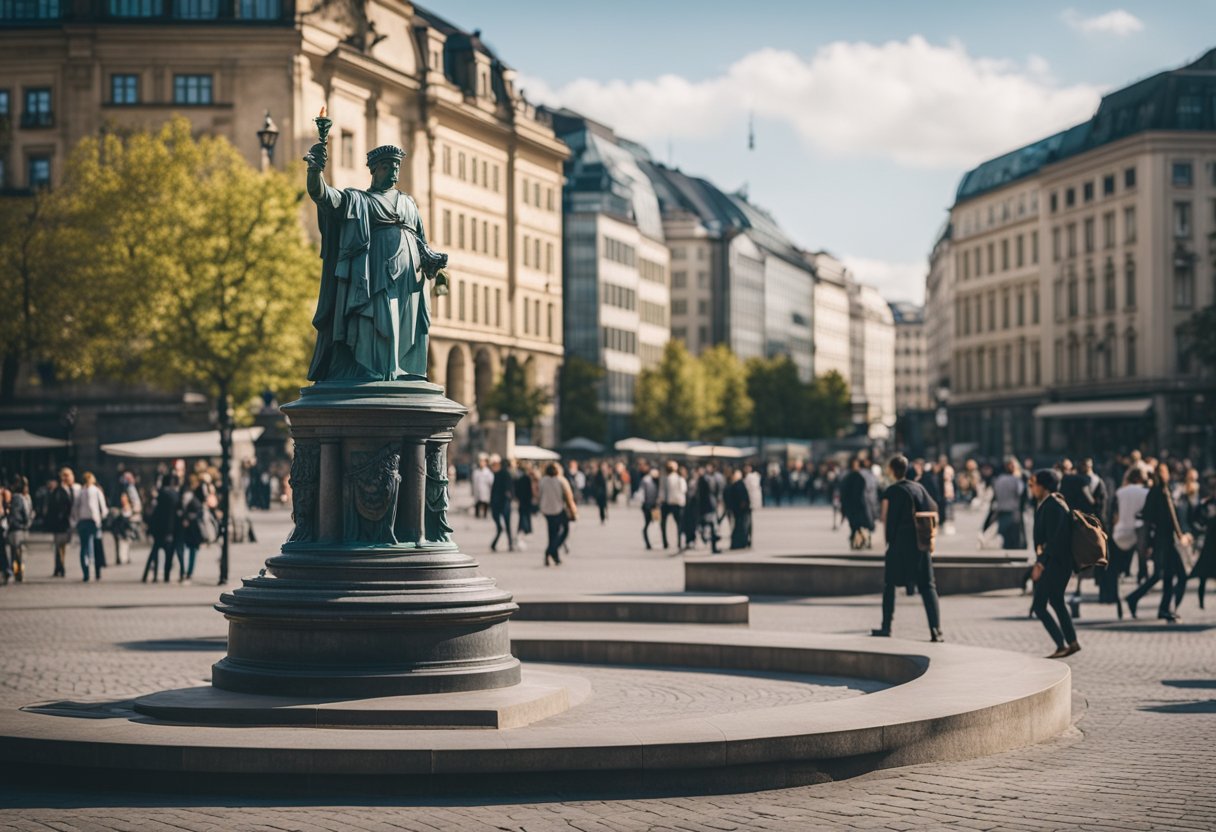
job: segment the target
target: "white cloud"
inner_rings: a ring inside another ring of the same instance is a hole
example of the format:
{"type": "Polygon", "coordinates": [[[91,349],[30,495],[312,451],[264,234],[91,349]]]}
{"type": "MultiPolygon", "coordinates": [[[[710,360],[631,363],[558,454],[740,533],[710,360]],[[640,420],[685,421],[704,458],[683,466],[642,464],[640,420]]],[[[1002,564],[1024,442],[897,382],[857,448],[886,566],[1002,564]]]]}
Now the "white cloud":
{"type": "Polygon", "coordinates": [[[959,42],[939,46],[915,36],[882,44],[838,42],[824,46],[808,58],[786,51],[765,48],[742,57],[719,76],[693,81],[674,74],[634,81],[577,79],[555,90],[536,78],[520,82],[533,100],[568,106],[608,124],[623,135],[644,141],[716,136],[728,129],[737,130],[752,110],[758,118],[788,123],[811,148],[831,156],[887,159],[912,167],[965,167],[1088,118],[1099,100],[1101,88],[1083,84],[1061,87],[1051,77],[1046,60],[1032,55],[1025,65],[971,56],[959,42]]]}
{"type": "Polygon", "coordinates": [[[914,303],[923,303],[926,276],[928,272],[928,261],[923,259],[911,262],[898,262],[857,256],[845,255],[840,259],[852,272],[857,281],[875,286],[886,301],[910,301],[914,303]]]}
{"type": "Polygon", "coordinates": [[[1118,9],[1096,16],[1086,17],[1074,9],[1067,9],[1062,15],[1063,20],[1070,26],[1080,32],[1088,34],[1106,34],[1122,37],[1144,30],[1144,23],[1134,15],[1124,9],[1118,9]]]}

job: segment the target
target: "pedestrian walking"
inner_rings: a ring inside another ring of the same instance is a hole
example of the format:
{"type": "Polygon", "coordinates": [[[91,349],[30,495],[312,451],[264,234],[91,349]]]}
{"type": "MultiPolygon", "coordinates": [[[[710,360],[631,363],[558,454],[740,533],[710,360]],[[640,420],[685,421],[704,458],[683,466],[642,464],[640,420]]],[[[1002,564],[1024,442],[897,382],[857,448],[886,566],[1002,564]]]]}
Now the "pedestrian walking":
{"type": "Polygon", "coordinates": [[[175,557],[178,564],[179,584],[191,580],[198,551],[204,540],[203,527],[203,515],[206,510],[203,500],[199,495],[201,484],[197,476],[191,474],[190,487],[181,490],[177,524],[173,539],[173,557],[166,557],[164,579],[166,583],[170,580],[172,563],[175,557]]]}
{"type": "Polygon", "coordinates": [[[478,459],[477,467],[473,471],[470,477],[470,482],[474,500],[474,517],[480,519],[489,516],[490,502],[494,476],[494,472],[490,469],[488,459],[483,456],[478,459]]]}
{"type": "Polygon", "coordinates": [[[652,546],[649,537],[649,528],[659,512],[659,495],[660,481],[658,469],[648,471],[641,478],[638,488],[643,518],[642,536],[646,550],[651,550],[652,546]]]}
{"type": "Polygon", "coordinates": [[[1025,484],[1016,458],[1011,457],[1006,460],[1004,470],[993,481],[992,515],[997,527],[997,534],[1002,538],[1002,547],[1007,550],[1024,550],[1026,546],[1023,510],[1025,499],[1025,484]]]}
{"type": "Polygon", "coordinates": [[[1066,501],[1058,494],[1059,476],[1054,470],[1044,469],[1035,473],[1030,482],[1030,491],[1036,505],[1033,536],[1036,558],[1031,577],[1035,584],[1031,612],[1038,617],[1056,645],[1056,650],[1047,658],[1061,658],[1072,655],[1081,650],[1065,598],[1065,593],[1073,573],[1073,561],[1071,547],[1072,520],[1066,501]],[[1056,615],[1054,620],[1048,609],[1049,605],[1056,615]]]}
{"type": "Polygon", "coordinates": [[[73,470],[65,467],[60,470],[58,484],[49,494],[46,522],[47,529],[52,535],[55,565],[52,577],[66,577],[66,552],[72,536],[72,511],[76,496],[80,486],[75,482],[73,470]]]}
{"type": "Polygon", "coordinates": [[[591,479],[590,486],[593,499],[598,509],[601,525],[606,524],[611,475],[611,470],[607,464],[601,464],[596,469],[591,479]]]}
{"type": "Polygon", "coordinates": [[[13,478],[11,494],[7,516],[8,525],[7,532],[7,542],[10,555],[10,567],[17,583],[23,582],[25,573],[25,557],[29,533],[34,521],[34,512],[28,479],[20,474],[13,478]]]}
{"type": "Polygon", "coordinates": [[[514,481],[513,486],[518,513],[517,528],[515,541],[517,549],[522,551],[527,548],[526,539],[532,535],[533,531],[532,521],[536,503],[536,480],[534,476],[534,468],[530,463],[524,462],[520,464],[519,474],[514,481]]]}
{"type": "Polygon", "coordinates": [[[700,503],[698,497],[698,489],[704,470],[698,467],[690,473],[687,468],[682,466],[680,472],[687,484],[687,499],[681,517],[682,532],[686,549],[695,549],[698,535],[701,525],[701,518],[700,503]]]}
{"type": "Polygon", "coordinates": [[[723,495],[724,508],[731,520],[730,550],[739,550],[749,548],[751,541],[751,508],[750,495],[742,472],[736,469],[731,476],[731,482],[725,489],[723,495]]]}
{"type": "Polygon", "coordinates": [[[490,459],[490,468],[492,475],[490,494],[490,510],[496,531],[490,547],[495,552],[500,538],[505,531],[509,551],[514,551],[514,541],[511,529],[511,512],[514,489],[514,481],[509,468],[509,463],[504,463],[499,457],[495,456],[490,459]]]}
{"type": "Polygon", "coordinates": [[[558,566],[562,563],[559,553],[569,533],[569,524],[577,519],[577,508],[571,486],[562,475],[560,466],[555,462],[551,462],[546,465],[544,476],[540,479],[538,503],[541,513],[545,516],[548,534],[548,544],[545,551],[544,565],[549,566],[551,561],[558,566]]]}
{"type": "Polygon", "coordinates": [[[862,473],[862,459],[855,455],[850,461],[850,469],[841,480],[839,487],[840,510],[849,527],[849,546],[854,550],[872,547],[872,535],[875,528],[875,518],[872,505],[866,495],[867,485],[866,479],[862,473]]]}
{"type": "Polygon", "coordinates": [[[698,518],[698,528],[702,541],[708,543],[712,554],[719,554],[718,542],[720,538],[718,530],[719,494],[717,490],[712,467],[703,470],[697,480],[696,495],[698,518]]]}
{"type": "Polygon", "coordinates": [[[941,629],[939,604],[931,559],[931,546],[924,545],[923,538],[928,536],[918,526],[918,522],[931,523],[936,517],[937,507],[923,486],[908,479],[910,467],[906,457],[897,454],[888,464],[888,470],[894,482],[883,494],[882,512],[887,546],[884,563],[884,589],[882,603],[882,627],[871,631],[872,636],[889,637],[891,632],[897,587],[915,585],[922,598],[932,642],[945,640],[941,629]]]}
{"type": "Polygon", "coordinates": [[[152,544],[143,572],[142,581],[146,583],[150,575],[154,583],[158,581],[159,557],[162,553],[167,565],[173,556],[175,546],[174,542],[177,526],[181,497],[179,490],[179,480],[176,473],[170,473],[165,475],[160,488],[154,500],[151,514],[148,523],[148,531],[152,544]]]}
{"type": "Polygon", "coordinates": [[[1201,501],[1198,512],[1192,521],[1195,526],[1203,531],[1203,540],[1198,559],[1190,577],[1198,580],[1197,590],[1200,609],[1204,609],[1205,601],[1206,583],[1208,579],[1216,579],[1216,477],[1212,477],[1209,484],[1209,492],[1207,497],[1201,501]]]}
{"type": "Polygon", "coordinates": [[[663,549],[669,548],[667,528],[669,517],[673,517],[675,521],[676,546],[681,552],[684,547],[681,542],[683,538],[682,533],[683,516],[688,494],[688,487],[685,478],[680,474],[678,465],[674,460],[666,462],[666,474],[661,478],[659,491],[660,509],[660,526],[663,549]]]}
{"type": "Polygon", "coordinates": [[[748,492],[749,501],[748,542],[748,548],[752,546],[754,531],[754,512],[763,507],[763,492],[761,474],[749,464],[745,464],[743,468],[743,480],[748,492]]]}
{"type": "Polygon", "coordinates": [[[84,472],[82,485],[73,502],[72,521],[80,541],[80,560],[84,582],[89,582],[91,568],[95,573],[95,579],[100,580],[103,563],[99,545],[101,534],[101,524],[108,511],[104,495],[91,472],[84,472]]]}
{"type": "Polygon", "coordinates": [[[1152,576],[1126,598],[1129,614],[1136,619],[1138,604],[1156,583],[1162,582],[1162,595],[1158,610],[1158,618],[1174,625],[1182,620],[1177,611],[1185,593],[1187,574],[1180,555],[1179,546],[1191,547],[1194,539],[1181,529],[1170,492],[1170,465],[1160,461],[1155,470],[1154,483],[1146,498],[1143,515],[1145,525],[1148,530],[1154,569],[1152,576]]]}

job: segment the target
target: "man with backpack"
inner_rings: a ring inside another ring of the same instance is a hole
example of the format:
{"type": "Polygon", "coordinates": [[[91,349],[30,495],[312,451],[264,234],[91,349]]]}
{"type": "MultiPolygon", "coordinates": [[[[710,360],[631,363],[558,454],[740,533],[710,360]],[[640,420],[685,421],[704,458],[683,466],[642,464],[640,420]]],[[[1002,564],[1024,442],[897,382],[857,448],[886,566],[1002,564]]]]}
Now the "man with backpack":
{"type": "Polygon", "coordinates": [[[933,643],[944,640],[940,625],[940,613],[931,560],[939,508],[922,485],[907,479],[910,464],[905,456],[897,455],[887,464],[894,483],[883,494],[882,512],[887,545],[884,573],[885,582],[882,605],[883,620],[880,628],[872,630],[871,636],[890,637],[897,587],[915,585],[922,598],[933,643]]]}
{"type": "Polygon", "coordinates": [[[1036,471],[1028,486],[1036,505],[1033,536],[1036,557],[1031,576],[1034,583],[1032,613],[1038,617],[1056,645],[1056,650],[1046,658],[1061,658],[1072,655],[1081,650],[1065,599],[1065,593],[1073,573],[1074,561],[1071,542],[1073,529],[1073,519],[1067,504],[1059,492],[1059,475],[1053,470],[1046,469],[1036,471]],[[1055,612],[1058,623],[1048,610],[1048,605],[1055,612]]]}

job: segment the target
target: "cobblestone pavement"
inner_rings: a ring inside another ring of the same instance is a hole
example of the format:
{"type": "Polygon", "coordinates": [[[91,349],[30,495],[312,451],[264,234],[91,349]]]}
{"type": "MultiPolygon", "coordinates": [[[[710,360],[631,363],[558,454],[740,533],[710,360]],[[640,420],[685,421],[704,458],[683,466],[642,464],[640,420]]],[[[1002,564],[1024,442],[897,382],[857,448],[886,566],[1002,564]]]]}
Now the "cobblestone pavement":
{"type": "MultiPolygon", "coordinates": [[[[836,783],[752,794],[604,800],[557,794],[479,803],[465,800],[305,801],[88,792],[71,782],[53,793],[0,785],[0,830],[300,830],[479,830],[614,832],[625,830],[991,829],[1216,830],[1216,609],[1198,611],[1193,594],[1183,603],[1184,625],[1168,627],[1152,619],[1156,597],[1145,600],[1142,620],[1117,622],[1112,608],[1089,603],[1079,624],[1084,650],[1073,659],[1075,729],[1047,743],[982,759],[888,770],[836,783]]],[[[49,580],[49,552],[39,545],[31,556],[31,582],[0,590],[0,707],[75,697],[118,697],[201,682],[222,650],[223,619],[209,607],[216,597],[214,558],[203,553],[195,585],[142,585],[135,565],[110,569],[101,584],[49,580]]],[[[489,524],[460,516],[456,536],[503,585],[517,591],[675,591],[683,588],[680,558],[639,550],[637,512],[621,508],[602,530],[586,514],[572,541],[572,555],[560,569],[543,569],[538,545],[525,552],[488,554],[489,524]]],[[[1029,600],[1015,592],[942,599],[946,635],[955,641],[1037,654],[1051,648],[1041,626],[1025,618],[1029,600]]],[[[859,633],[876,624],[878,598],[868,597],[824,599],[754,599],[752,628],[859,633]]],[[[757,543],[763,551],[828,550],[843,540],[826,509],[779,509],[758,514],[757,543]]],[[[899,597],[895,635],[915,639],[927,636],[918,599],[899,597]]],[[[251,574],[273,544],[236,546],[233,574],[251,574]]],[[[960,513],[958,535],[944,538],[944,551],[964,551],[974,540],[979,517],[960,513]]],[[[258,517],[263,541],[281,539],[286,527],[284,514],[258,517]]],[[[746,695],[747,676],[725,681],[722,696],[746,695]]],[[[661,683],[647,695],[672,705],[661,683]]]]}

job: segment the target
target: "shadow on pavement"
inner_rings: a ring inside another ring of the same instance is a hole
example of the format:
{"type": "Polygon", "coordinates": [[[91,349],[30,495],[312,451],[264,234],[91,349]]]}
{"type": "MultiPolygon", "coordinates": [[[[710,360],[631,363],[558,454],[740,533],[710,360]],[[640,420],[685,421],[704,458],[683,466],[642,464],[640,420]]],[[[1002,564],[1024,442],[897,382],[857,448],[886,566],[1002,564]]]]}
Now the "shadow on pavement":
{"type": "Polygon", "coordinates": [[[210,636],[190,639],[168,639],[122,642],[118,646],[126,650],[152,652],[176,651],[175,652],[189,651],[212,652],[226,650],[227,636],[210,636]]]}

